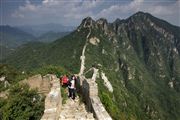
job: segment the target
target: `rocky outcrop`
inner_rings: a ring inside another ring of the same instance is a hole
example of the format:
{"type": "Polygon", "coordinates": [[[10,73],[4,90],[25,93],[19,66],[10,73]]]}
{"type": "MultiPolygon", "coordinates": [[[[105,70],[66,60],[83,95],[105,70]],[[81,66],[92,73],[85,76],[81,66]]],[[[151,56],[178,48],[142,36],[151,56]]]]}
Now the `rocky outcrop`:
{"type": "Polygon", "coordinates": [[[107,34],[109,30],[108,29],[108,23],[106,19],[102,18],[100,18],[100,19],[96,21],[97,26],[100,28],[107,34]]]}
{"type": "Polygon", "coordinates": [[[8,91],[3,91],[1,92],[0,93],[0,98],[4,98],[7,99],[8,97],[8,91]]]}
{"type": "Polygon", "coordinates": [[[95,27],[95,22],[91,17],[87,17],[83,19],[82,22],[79,27],[80,28],[94,27],[95,27]]]}
{"type": "Polygon", "coordinates": [[[92,45],[99,46],[97,45],[101,42],[100,41],[97,37],[93,37],[89,39],[89,41],[92,45]]]}

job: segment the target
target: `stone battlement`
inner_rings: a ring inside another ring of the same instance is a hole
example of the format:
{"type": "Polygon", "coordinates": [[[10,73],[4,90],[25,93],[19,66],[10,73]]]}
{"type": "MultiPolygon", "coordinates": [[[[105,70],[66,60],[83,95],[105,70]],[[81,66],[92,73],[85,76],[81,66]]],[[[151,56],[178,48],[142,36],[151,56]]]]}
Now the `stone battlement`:
{"type": "Polygon", "coordinates": [[[79,81],[82,81],[82,94],[86,103],[87,107],[89,111],[93,112],[94,115],[97,120],[112,120],[112,119],[108,113],[105,109],[98,96],[98,88],[97,84],[94,80],[90,79],[86,79],[83,77],[79,78],[82,79],[79,81]]]}
{"type": "MultiPolygon", "coordinates": [[[[83,98],[85,101],[87,110],[90,112],[92,112],[95,119],[100,120],[112,120],[112,119],[105,109],[98,96],[98,88],[97,84],[94,80],[90,79],[86,79],[85,77],[80,77],[80,80],[78,81],[81,87],[80,87],[83,98]]],[[[41,119],[42,120],[58,120],[60,115],[60,113],[62,113],[64,109],[62,109],[62,101],[60,87],[60,83],[58,78],[54,75],[47,75],[43,77],[49,80],[50,80],[51,86],[50,92],[47,95],[45,101],[45,108],[44,113],[41,119]]],[[[93,119],[89,113],[86,115],[88,115],[93,119]]]]}
{"type": "Polygon", "coordinates": [[[45,77],[50,79],[51,85],[51,89],[47,96],[46,95],[45,104],[45,108],[44,113],[41,119],[42,120],[57,120],[59,119],[59,115],[61,111],[62,104],[62,100],[61,96],[60,85],[59,80],[55,75],[51,75],[49,74],[45,76],[45,77]]]}

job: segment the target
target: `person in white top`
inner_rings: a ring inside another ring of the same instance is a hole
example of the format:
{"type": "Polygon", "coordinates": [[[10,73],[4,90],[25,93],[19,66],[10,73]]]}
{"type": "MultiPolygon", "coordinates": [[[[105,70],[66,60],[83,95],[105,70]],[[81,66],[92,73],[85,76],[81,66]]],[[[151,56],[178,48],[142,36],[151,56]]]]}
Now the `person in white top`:
{"type": "Polygon", "coordinates": [[[71,82],[71,84],[70,88],[73,89],[75,88],[75,83],[74,76],[73,79],[69,82],[71,82]]]}
{"type": "Polygon", "coordinates": [[[68,86],[69,90],[69,96],[68,97],[73,99],[74,101],[75,97],[75,88],[76,90],[75,85],[75,76],[72,76],[68,86]]]}

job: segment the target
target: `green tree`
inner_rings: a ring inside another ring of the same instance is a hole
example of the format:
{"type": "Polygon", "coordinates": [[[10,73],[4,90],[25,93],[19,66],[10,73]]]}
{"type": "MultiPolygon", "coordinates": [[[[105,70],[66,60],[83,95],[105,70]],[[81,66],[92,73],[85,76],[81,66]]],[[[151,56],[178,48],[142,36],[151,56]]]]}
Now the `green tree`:
{"type": "Polygon", "coordinates": [[[5,120],[39,120],[41,117],[43,113],[44,109],[44,97],[38,94],[36,90],[29,89],[29,86],[27,85],[21,85],[17,84],[17,85],[12,86],[9,91],[9,95],[6,103],[2,108],[2,119],[5,120]]]}

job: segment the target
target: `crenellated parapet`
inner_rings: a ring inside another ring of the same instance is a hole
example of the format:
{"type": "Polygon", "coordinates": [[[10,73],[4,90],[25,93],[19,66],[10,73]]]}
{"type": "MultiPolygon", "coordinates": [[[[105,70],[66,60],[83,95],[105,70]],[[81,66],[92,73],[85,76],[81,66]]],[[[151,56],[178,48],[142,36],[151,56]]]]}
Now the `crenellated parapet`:
{"type": "Polygon", "coordinates": [[[45,101],[45,108],[44,113],[41,119],[42,120],[57,120],[59,119],[59,115],[61,111],[62,103],[61,92],[60,87],[60,83],[58,78],[54,75],[49,74],[45,76],[45,78],[50,80],[51,86],[50,92],[47,95],[45,101]]]}
{"type": "Polygon", "coordinates": [[[97,120],[112,120],[112,119],[108,113],[105,109],[99,97],[98,96],[98,88],[97,84],[94,80],[90,79],[87,79],[83,77],[80,77],[81,80],[79,81],[82,81],[82,94],[84,98],[85,102],[87,106],[87,109],[92,112],[93,112],[94,116],[97,120]]]}

